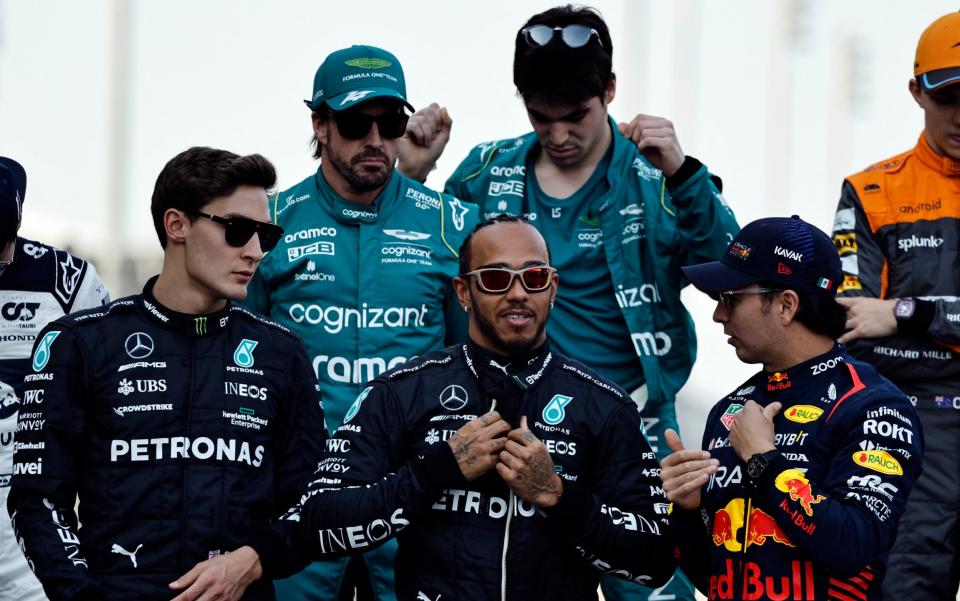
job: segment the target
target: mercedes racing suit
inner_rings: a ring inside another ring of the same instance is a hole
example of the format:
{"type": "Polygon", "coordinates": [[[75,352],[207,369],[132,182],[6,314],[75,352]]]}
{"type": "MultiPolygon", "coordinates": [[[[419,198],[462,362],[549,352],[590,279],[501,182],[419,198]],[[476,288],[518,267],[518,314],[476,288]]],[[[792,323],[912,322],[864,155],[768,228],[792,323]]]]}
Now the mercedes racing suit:
{"type": "Polygon", "coordinates": [[[545,348],[503,379],[516,391],[514,425],[525,415],[531,431],[546,445],[565,488],[557,505],[544,510],[515,496],[495,470],[467,483],[446,441],[463,425],[494,407],[508,415],[497,398],[490,398],[478,382],[478,349],[469,343],[424,355],[370,383],[356,399],[329,445],[300,512],[290,517],[299,523],[300,542],[314,555],[365,550],[397,535],[400,542],[396,566],[398,595],[401,599],[518,600],[596,599],[600,575],[606,573],[654,586],[667,581],[676,566],[657,460],[641,431],[638,409],[626,393],[585,366],[545,348]]]}
{"type": "Polygon", "coordinates": [[[681,566],[710,600],[772,599],[798,601],[871,601],[881,599],[880,586],[887,568],[887,555],[913,484],[920,472],[923,440],[916,412],[905,396],[871,366],[853,359],[839,344],[828,352],[778,373],[760,372],[714,406],[706,423],[703,445],[721,465],[701,491],[701,511],[675,510],[672,516],[681,540],[681,566]],[[776,453],[757,481],[751,479],[729,440],[734,418],[748,399],[765,406],[777,400],[783,407],[774,419],[776,453]]]}
{"type": "Polygon", "coordinates": [[[104,309],[78,313],[53,321],[38,337],[24,387],[8,506],[20,545],[51,600],[168,600],[174,596],[168,584],[202,561],[248,544],[258,552],[265,576],[248,588],[243,600],[274,600],[271,577],[287,575],[299,567],[269,523],[299,498],[322,452],[326,431],[315,378],[299,339],[285,328],[234,304],[210,315],[181,315],[161,306],[151,294],[152,280],[142,294],[114,301],[104,309]],[[74,511],[75,497],[79,496],[79,517],[74,511]]]}
{"type": "Polygon", "coordinates": [[[960,582],[960,374],[960,162],[935,154],[922,134],[915,148],[845,179],[834,225],[834,240],[840,252],[846,279],[839,290],[841,296],[865,296],[884,299],[914,297],[919,299],[913,318],[901,323],[897,334],[883,338],[857,340],[850,348],[850,353],[869,362],[907,394],[916,407],[926,436],[925,468],[907,508],[891,558],[884,593],[890,599],[921,598],[954,599],[960,582]]]}
{"type": "MultiPolygon", "coordinates": [[[[345,201],[331,188],[319,171],[273,199],[273,218],[288,233],[261,264],[249,288],[248,305],[301,334],[310,355],[320,385],[330,427],[336,427],[367,381],[415,356],[444,347],[450,341],[465,339],[465,315],[453,298],[452,279],[459,272],[458,249],[477,222],[477,207],[446,194],[439,194],[395,172],[371,206],[345,201]]],[[[317,563],[277,587],[284,598],[326,600],[337,594],[346,561],[317,563]]],[[[396,548],[392,544],[366,557],[375,595],[383,601],[393,599],[393,554],[396,548]]]]}
{"type": "Polygon", "coordinates": [[[20,601],[37,601],[45,599],[41,586],[29,569],[14,537],[6,511],[6,501],[12,473],[14,444],[18,410],[22,402],[23,379],[29,368],[29,357],[36,335],[47,323],[68,313],[101,305],[109,301],[106,288],[92,265],[64,251],[30,240],[18,237],[15,243],[13,263],[0,274],[0,599],[16,599],[20,601]]]}

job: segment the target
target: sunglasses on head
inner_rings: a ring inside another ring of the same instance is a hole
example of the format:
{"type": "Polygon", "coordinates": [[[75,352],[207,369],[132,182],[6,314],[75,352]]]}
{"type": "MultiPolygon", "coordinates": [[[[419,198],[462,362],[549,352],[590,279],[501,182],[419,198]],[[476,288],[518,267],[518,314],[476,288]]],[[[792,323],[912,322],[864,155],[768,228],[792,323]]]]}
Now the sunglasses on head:
{"type": "Polygon", "coordinates": [[[239,248],[245,246],[255,233],[258,237],[262,252],[268,252],[276,246],[283,234],[283,230],[280,226],[243,217],[234,217],[226,218],[198,211],[190,211],[191,214],[209,219],[223,226],[225,239],[228,245],[239,248]]]}
{"type": "Polygon", "coordinates": [[[475,276],[478,288],[484,293],[504,293],[512,287],[515,277],[519,276],[522,285],[529,292],[539,292],[548,289],[552,282],[552,276],[556,269],[548,266],[535,266],[517,270],[501,267],[482,268],[462,274],[460,277],[475,276]]]}
{"type": "Polygon", "coordinates": [[[596,29],[584,25],[576,24],[552,27],[540,24],[523,28],[521,32],[527,44],[532,47],[539,47],[546,46],[554,37],[556,32],[560,32],[561,39],[568,48],[580,48],[586,45],[592,37],[596,37],[598,44],[603,47],[599,34],[596,29]]]}
{"type": "Polygon", "coordinates": [[[348,139],[356,140],[365,138],[370,131],[373,123],[377,124],[379,135],[385,139],[395,139],[404,135],[409,117],[402,111],[386,113],[376,116],[367,115],[358,111],[329,112],[334,121],[341,136],[348,139]]]}

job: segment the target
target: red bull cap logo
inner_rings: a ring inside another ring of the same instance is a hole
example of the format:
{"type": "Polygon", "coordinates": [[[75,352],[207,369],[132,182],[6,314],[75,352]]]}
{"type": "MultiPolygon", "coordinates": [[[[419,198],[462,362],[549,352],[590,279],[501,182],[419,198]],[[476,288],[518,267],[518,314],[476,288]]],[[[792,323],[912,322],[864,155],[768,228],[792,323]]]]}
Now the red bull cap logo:
{"type": "Polygon", "coordinates": [[[776,477],[775,484],[776,488],[781,491],[789,494],[791,500],[799,502],[805,513],[809,516],[813,516],[813,511],[812,506],[826,499],[825,495],[813,495],[812,488],[804,473],[796,469],[787,469],[782,472],[776,477]]]}

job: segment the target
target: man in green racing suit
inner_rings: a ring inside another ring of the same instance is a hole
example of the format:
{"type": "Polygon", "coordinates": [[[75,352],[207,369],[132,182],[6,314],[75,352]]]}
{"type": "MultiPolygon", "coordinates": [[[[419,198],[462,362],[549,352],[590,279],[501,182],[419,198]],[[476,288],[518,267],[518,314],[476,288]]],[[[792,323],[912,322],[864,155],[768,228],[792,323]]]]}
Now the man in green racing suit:
{"type": "MultiPolygon", "coordinates": [[[[313,96],[307,103],[311,110],[319,170],[272,200],[273,219],[287,234],[264,260],[249,287],[248,305],[300,333],[308,349],[325,403],[329,428],[339,428],[345,412],[370,379],[416,356],[465,338],[467,320],[452,291],[452,278],[458,274],[458,248],[477,222],[477,208],[452,196],[435,192],[395,171],[394,165],[407,122],[405,82],[402,69],[396,57],[380,48],[355,46],[329,54],[315,75],[313,96]]],[[[336,599],[339,594],[353,600],[354,579],[361,599],[368,596],[380,600],[395,600],[393,566],[395,542],[355,559],[348,573],[348,560],[317,562],[290,579],[277,582],[278,599],[336,599]]]]}

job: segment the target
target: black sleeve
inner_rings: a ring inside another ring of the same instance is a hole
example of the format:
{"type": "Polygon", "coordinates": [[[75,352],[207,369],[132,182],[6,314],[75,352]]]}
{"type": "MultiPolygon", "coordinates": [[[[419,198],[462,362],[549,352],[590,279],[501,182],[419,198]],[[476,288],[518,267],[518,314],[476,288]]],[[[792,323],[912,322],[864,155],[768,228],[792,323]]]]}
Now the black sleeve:
{"type": "Polygon", "coordinates": [[[448,444],[436,444],[408,462],[404,456],[405,421],[391,383],[376,382],[364,389],[345,415],[343,424],[327,443],[327,454],[317,467],[308,491],[299,504],[284,519],[300,523],[295,534],[297,543],[304,553],[314,559],[329,558],[374,548],[393,537],[409,524],[426,513],[445,488],[463,485],[464,479],[448,444]],[[376,541],[366,536],[368,532],[376,533],[376,541]]]}
{"type": "Polygon", "coordinates": [[[549,519],[564,532],[583,555],[597,570],[652,587],[660,586],[669,580],[676,568],[668,516],[669,505],[661,486],[659,465],[651,448],[644,435],[636,406],[624,404],[608,421],[597,441],[598,447],[594,462],[595,490],[564,481],[564,491],[556,505],[544,510],[549,519]]]}
{"type": "Polygon", "coordinates": [[[80,344],[72,331],[60,324],[54,323],[45,328],[36,339],[31,370],[25,377],[23,404],[19,412],[13,475],[7,506],[18,538],[28,562],[51,601],[101,599],[105,596],[89,569],[77,531],[77,517],[74,511],[78,485],[82,476],[83,438],[88,422],[85,401],[85,366],[80,344]]]}
{"type": "MultiPolygon", "coordinates": [[[[303,344],[297,341],[295,352],[291,354],[291,362],[289,372],[290,384],[283,407],[285,412],[280,418],[281,425],[274,439],[275,466],[274,485],[277,513],[296,504],[306,490],[306,484],[317,464],[322,458],[327,437],[323,407],[316,378],[303,344]]],[[[299,556],[293,542],[289,524],[281,521],[251,534],[248,544],[255,549],[260,557],[264,578],[273,579],[288,577],[306,566],[307,558],[299,556]]]]}

